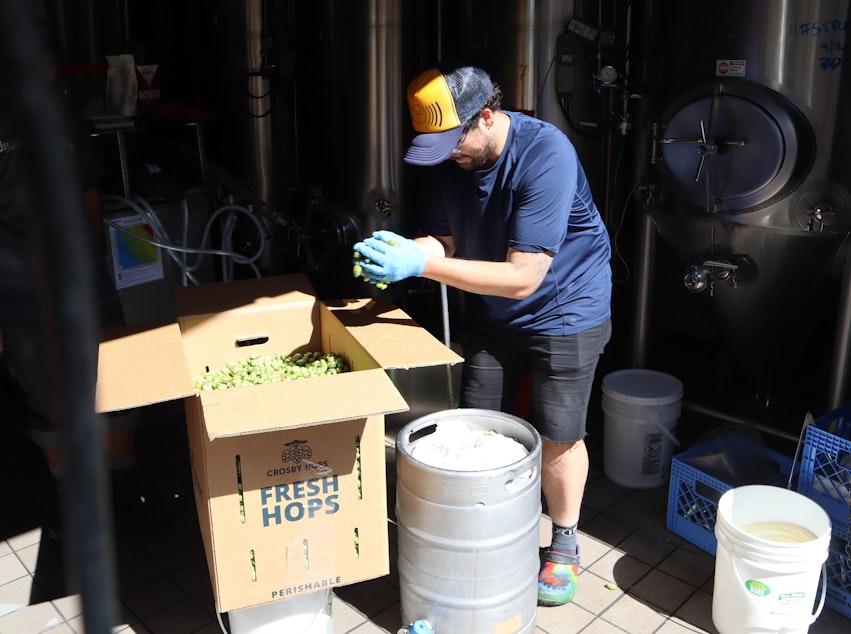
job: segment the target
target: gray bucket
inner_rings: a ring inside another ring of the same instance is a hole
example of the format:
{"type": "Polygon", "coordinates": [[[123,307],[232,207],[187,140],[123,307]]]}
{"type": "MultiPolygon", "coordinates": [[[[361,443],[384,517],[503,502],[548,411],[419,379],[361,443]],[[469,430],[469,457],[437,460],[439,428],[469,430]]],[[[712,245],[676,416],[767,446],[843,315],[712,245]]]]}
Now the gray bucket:
{"type": "Polygon", "coordinates": [[[420,619],[427,621],[436,632],[479,634],[498,632],[527,634],[535,631],[539,564],[539,524],[541,513],[540,480],[541,441],[537,431],[524,420],[501,412],[479,409],[452,409],[417,418],[401,429],[396,440],[397,478],[395,511],[398,524],[398,562],[402,623],[409,624],[420,619]],[[439,467],[419,461],[412,456],[417,442],[436,432],[437,426],[458,425],[461,430],[468,422],[519,441],[529,453],[525,457],[503,467],[474,471],[463,471],[439,467]]]}

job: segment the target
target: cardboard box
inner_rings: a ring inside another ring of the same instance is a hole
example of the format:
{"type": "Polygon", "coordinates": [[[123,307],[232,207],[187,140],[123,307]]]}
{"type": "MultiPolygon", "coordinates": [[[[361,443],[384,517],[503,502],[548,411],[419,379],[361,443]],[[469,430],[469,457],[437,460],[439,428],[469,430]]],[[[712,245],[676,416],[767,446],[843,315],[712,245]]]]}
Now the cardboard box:
{"type": "Polygon", "coordinates": [[[387,371],[457,363],[463,360],[386,299],[370,299],[318,302],[306,276],[293,275],[176,288],[177,322],[104,331],[100,348],[96,404],[99,411],[113,411],[184,397],[197,509],[218,611],[225,612],[333,586],[347,585],[389,573],[384,428],[384,415],[408,409],[387,371]],[[353,370],[343,374],[195,394],[192,377],[256,353],[264,355],[320,350],[345,356],[353,370]]]}

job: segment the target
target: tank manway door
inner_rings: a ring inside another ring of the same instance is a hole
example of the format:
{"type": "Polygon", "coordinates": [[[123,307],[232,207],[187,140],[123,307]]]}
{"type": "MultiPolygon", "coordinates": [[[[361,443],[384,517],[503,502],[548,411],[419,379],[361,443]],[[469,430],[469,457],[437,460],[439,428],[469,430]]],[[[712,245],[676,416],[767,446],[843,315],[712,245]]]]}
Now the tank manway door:
{"type": "Polygon", "coordinates": [[[742,83],[709,86],[689,94],[675,103],[662,124],[654,124],[651,162],[658,166],[663,176],[678,196],[710,213],[750,211],[770,200],[789,193],[801,180],[810,166],[812,158],[813,135],[802,114],[778,93],[759,86],[742,83]]]}

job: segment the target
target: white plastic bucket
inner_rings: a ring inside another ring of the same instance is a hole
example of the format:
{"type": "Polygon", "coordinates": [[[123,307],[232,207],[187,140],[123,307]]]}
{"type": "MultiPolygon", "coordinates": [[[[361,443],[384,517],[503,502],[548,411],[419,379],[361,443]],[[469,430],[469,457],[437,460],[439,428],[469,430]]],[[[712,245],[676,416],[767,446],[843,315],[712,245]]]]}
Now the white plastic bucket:
{"type": "Polygon", "coordinates": [[[815,606],[819,588],[819,575],[827,558],[831,534],[830,520],[826,512],[816,503],[799,493],[782,488],[764,485],[750,485],[729,489],[719,500],[715,531],[717,545],[712,610],[713,622],[720,634],[750,634],[770,632],[781,634],[805,634],[820,613],[824,603],[826,577],[822,575],[820,604],[815,606]],[[775,529],[794,528],[810,533],[796,541],[784,541],[775,534],[769,539],[763,537],[769,533],[754,530],[753,524],[771,525],[775,529]]]}
{"type": "Polygon", "coordinates": [[[658,371],[643,369],[626,369],[607,374],[602,381],[602,409],[604,413],[604,473],[613,482],[629,488],[652,488],[662,486],[668,482],[674,447],[680,445],[674,432],[680,415],[683,392],[682,382],[672,376],[658,371]]]}
{"type": "Polygon", "coordinates": [[[330,589],[308,593],[272,602],[235,610],[229,611],[228,616],[231,634],[279,634],[285,632],[289,634],[333,634],[333,623],[331,617],[331,608],[332,594],[330,589]]]}

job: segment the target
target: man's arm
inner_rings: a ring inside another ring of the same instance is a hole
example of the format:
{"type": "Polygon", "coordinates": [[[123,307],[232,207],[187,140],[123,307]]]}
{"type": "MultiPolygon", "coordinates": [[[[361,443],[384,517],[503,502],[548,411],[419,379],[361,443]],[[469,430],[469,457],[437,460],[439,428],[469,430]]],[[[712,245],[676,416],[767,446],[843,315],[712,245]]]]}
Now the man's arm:
{"type": "MultiPolygon", "coordinates": [[[[529,296],[539,287],[551,265],[553,254],[548,252],[527,252],[509,248],[504,262],[495,262],[458,259],[444,256],[434,252],[425,238],[417,238],[416,243],[427,252],[426,262],[421,276],[462,290],[479,294],[519,299],[524,299],[529,296]]],[[[441,243],[442,239],[430,238],[441,243]]]]}
{"type": "Polygon", "coordinates": [[[465,291],[514,299],[524,299],[529,296],[539,287],[551,264],[553,255],[549,252],[526,252],[509,247],[504,262],[459,259],[448,256],[455,251],[452,237],[422,236],[412,240],[389,231],[377,231],[369,238],[354,245],[354,250],[363,256],[362,267],[369,277],[378,281],[394,282],[413,276],[419,276],[446,284],[465,291]]]}

